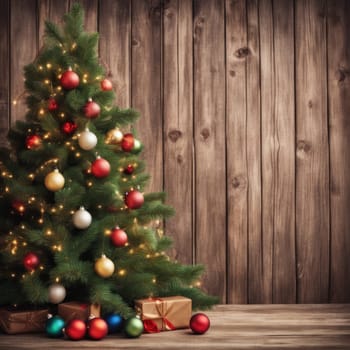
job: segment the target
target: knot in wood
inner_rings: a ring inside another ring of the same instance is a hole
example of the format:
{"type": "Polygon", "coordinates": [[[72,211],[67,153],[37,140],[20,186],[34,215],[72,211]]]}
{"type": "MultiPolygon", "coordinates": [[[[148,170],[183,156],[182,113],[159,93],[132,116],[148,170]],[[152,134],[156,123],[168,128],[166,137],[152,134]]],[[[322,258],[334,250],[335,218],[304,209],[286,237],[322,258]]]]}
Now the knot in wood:
{"type": "Polygon", "coordinates": [[[180,153],[178,156],[177,154],[177,163],[182,164],[183,162],[183,157],[180,153]]]}
{"type": "Polygon", "coordinates": [[[165,12],[165,16],[170,19],[174,17],[174,13],[170,10],[168,10],[165,12]]]}
{"type": "Polygon", "coordinates": [[[312,148],[310,143],[306,141],[302,140],[301,140],[297,142],[297,149],[296,154],[298,159],[302,159],[300,160],[306,159],[310,156],[311,152],[311,148],[312,148]]]}
{"type": "Polygon", "coordinates": [[[207,140],[210,135],[210,132],[208,128],[204,128],[204,130],[203,128],[200,134],[202,136],[203,140],[207,140]]]}
{"type": "Polygon", "coordinates": [[[203,16],[199,16],[197,24],[198,23],[200,25],[202,25],[205,21],[205,17],[203,16]]]}
{"type": "Polygon", "coordinates": [[[229,73],[229,74],[231,77],[235,77],[236,76],[236,72],[234,70],[230,70],[229,73]]]}
{"type": "Polygon", "coordinates": [[[137,46],[139,44],[138,39],[137,41],[134,37],[131,42],[132,46],[137,46]]]}
{"type": "Polygon", "coordinates": [[[235,190],[242,189],[246,188],[247,184],[247,182],[246,178],[243,174],[239,174],[239,175],[234,176],[232,180],[232,186],[235,190]]]}
{"type": "Polygon", "coordinates": [[[349,70],[344,67],[339,67],[339,69],[337,71],[337,76],[338,74],[337,79],[339,84],[340,83],[344,82],[346,78],[350,75],[350,70],[349,70]]]}
{"type": "Polygon", "coordinates": [[[309,153],[311,149],[311,144],[306,141],[302,140],[300,140],[299,142],[298,140],[297,146],[297,150],[302,152],[309,153]]]}
{"type": "Polygon", "coordinates": [[[182,136],[182,132],[180,130],[174,129],[175,130],[171,130],[168,134],[169,139],[173,142],[175,142],[182,136]]]}
{"type": "Polygon", "coordinates": [[[238,58],[241,59],[246,57],[251,54],[251,52],[249,48],[247,47],[243,47],[236,50],[237,51],[233,54],[238,58]]]}
{"type": "Polygon", "coordinates": [[[313,103],[312,100],[309,100],[308,103],[308,107],[311,109],[313,107],[313,103]]]}

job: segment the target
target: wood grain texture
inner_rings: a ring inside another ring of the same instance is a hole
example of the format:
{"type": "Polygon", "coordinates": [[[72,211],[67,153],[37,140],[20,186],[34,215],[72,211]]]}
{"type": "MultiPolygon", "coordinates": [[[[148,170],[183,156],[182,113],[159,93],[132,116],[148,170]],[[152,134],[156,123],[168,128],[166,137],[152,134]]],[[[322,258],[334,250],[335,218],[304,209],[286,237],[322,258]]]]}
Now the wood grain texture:
{"type": "Polygon", "coordinates": [[[141,112],[142,117],[135,125],[140,139],[145,147],[142,156],[147,165],[146,169],[151,177],[150,182],[146,189],[149,191],[158,191],[163,189],[163,124],[161,112],[161,19],[162,13],[161,0],[152,0],[148,1],[140,0],[133,0],[132,3],[132,72],[132,85],[131,89],[132,93],[132,106],[141,112]]]}
{"type": "Polygon", "coordinates": [[[195,336],[191,331],[186,329],[152,334],[146,334],[137,339],[129,339],[120,334],[108,336],[99,342],[88,340],[84,340],[76,342],[49,338],[44,334],[21,335],[11,336],[0,334],[0,347],[4,349],[93,349],[170,349],[174,350],[185,349],[230,349],[245,349],[249,350],[256,349],[311,349],[316,350],[349,349],[350,339],[350,304],[316,305],[306,305],[218,305],[214,310],[206,312],[211,321],[211,326],[208,332],[200,336],[195,336]]]}
{"type": "Polygon", "coordinates": [[[0,1],[0,77],[1,75],[0,85],[0,146],[3,146],[7,145],[6,137],[8,130],[10,122],[10,102],[9,98],[10,82],[10,76],[8,68],[10,63],[9,50],[8,51],[9,43],[10,28],[9,13],[10,5],[8,0],[0,1]]]}
{"type": "Polygon", "coordinates": [[[262,248],[264,239],[262,235],[261,222],[261,136],[260,127],[261,123],[260,116],[260,61],[258,4],[258,0],[247,0],[247,44],[248,42],[246,75],[247,83],[247,128],[246,132],[247,144],[248,206],[248,248],[249,252],[248,261],[248,278],[250,282],[248,286],[248,303],[263,303],[269,302],[270,294],[268,290],[265,292],[263,285],[263,278],[264,274],[263,263],[264,252],[262,248]]]}
{"type": "Polygon", "coordinates": [[[246,0],[234,1],[226,0],[226,130],[227,136],[226,141],[227,163],[227,264],[228,286],[228,303],[248,303],[248,237],[247,233],[248,217],[247,194],[248,190],[247,169],[247,140],[246,136],[247,130],[246,65],[247,39],[246,0]]]}
{"type": "Polygon", "coordinates": [[[194,236],[193,227],[193,212],[194,208],[193,201],[193,116],[193,68],[192,59],[193,55],[192,30],[192,0],[173,0],[166,2],[163,15],[163,109],[165,144],[164,142],[164,188],[167,194],[167,200],[176,209],[176,216],[165,223],[166,232],[173,238],[174,242],[172,257],[184,263],[193,263],[193,240],[194,236]]]}
{"type": "Polygon", "coordinates": [[[276,160],[274,193],[270,195],[274,196],[274,216],[273,289],[272,299],[274,303],[296,303],[296,283],[295,278],[296,274],[295,243],[295,118],[295,114],[294,43],[294,11],[293,2],[286,0],[275,0],[273,4],[274,32],[274,57],[275,67],[274,72],[275,78],[274,135],[274,155],[276,160]]]}
{"type": "Polygon", "coordinates": [[[349,177],[350,179],[350,125],[349,121],[350,101],[350,17],[350,1],[338,1],[336,2],[328,2],[328,82],[330,138],[330,171],[331,193],[330,199],[331,225],[331,242],[330,301],[349,300],[350,278],[350,263],[339,264],[339,261],[346,261],[350,255],[350,217],[348,211],[350,204],[349,177]]]}
{"type": "Polygon", "coordinates": [[[329,255],[329,176],[327,102],[326,40],[325,42],[326,26],[324,1],[307,0],[309,1],[296,1],[296,43],[296,74],[298,78],[296,82],[296,143],[297,151],[296,184],[296,221],[298,302],[324,302],[328,301],[329,255]]]}
{"type": "Polygon", "coordinates": [[[295,262],[295,153],[294,68],[294,48],[293,3],[289,1],[261,1],[259,9],[261,33],[261,82],[262,116],[261,130],[262,134],[263,224],[264,289],[272,302],[279,303],[292,303],[296,301],[295,262]]]}
{"type": "Polygon", "coordinates": [[[205,287],[211,293],[219,296],[222,301],[226,300],[226,190],[225,179],[226,175],[225,162],[225,73],[224,44],[225,40],[224,29],[224,0],[218,1],[194,1],[194,77],[195,81],[194,88],[194,126],[196,187],[195,191],[196,199],[196,262],[206,264],[205,287]]]}
{"type": "Polygon", "coordinates": [[[119,1],[109,0],[100,1],[99,14],[100,52],[101,60],[106,67],[105,68],[108,78],[112,81],[116,94],[116,103],[121,107],[130,107],[131,103],[131,4],[129,0],[119,1]]]}
{"type": "Polygon", "coordinates": [[[259,4],[260,38],[261,86],[261,138],[262,182],[262,220],[263,248],[262,278],[264,294],[268,297],[267,301],[272,302],[273,296],[273,275],[274,253],[274,231],[275,209],[275,190],[276,174],[277,170],[276,165],[275,122],[275,100],[276,96],[275,81],[274,33],[274,27],[273,4],[271,0],[262,0],[259,4]]]}
{"type": "Polygon", "coordinates": [[[10,42],[16,42],[16,44],[10,46],[11,53],[10,68],[11,100],[18,100],[16,105],[11,105],[11,122],[12,124],[17,120],[23,120],[27,109],[24,97],[17,99],[24,94],[23,71],[23,67],[34,60],[38,51],[38,47],[36,25],[36,20],[37,16],[36,11],[36,1],[32,0],[13,0],[11,3],[11,27],[10,42]],[[26,26],[23,25],[23,14],[26,14],[26,26]]]}

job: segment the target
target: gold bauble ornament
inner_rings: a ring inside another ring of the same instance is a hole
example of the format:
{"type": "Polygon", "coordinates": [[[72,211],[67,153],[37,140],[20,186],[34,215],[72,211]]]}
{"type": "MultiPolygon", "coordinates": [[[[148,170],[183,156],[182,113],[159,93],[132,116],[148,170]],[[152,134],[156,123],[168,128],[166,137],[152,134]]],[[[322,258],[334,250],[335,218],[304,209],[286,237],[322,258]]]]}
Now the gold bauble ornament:
{"type": "Polygon", "coordinates": [[[64,176],[60,173],[58,169],[55,169],[55,170],[47,174],[45,178],[45,187],[49,190],[54,192],[59,190],[63,188],[65,183],[65,181],[64,176]]]}
{"type": "Polygon", "coordinates": [[[121,132],[119,128],[115,128],[107,132],[105,140],[106,145],[107,144],[111,144],[115,145],[118,144],[122,141],[123,137],[123,133],[121,132]]]}
{"type": "Polygon", "coordinates": [[[108,258],[103,254],[102,254],[101,258],[97,259],[95,263],[95,270],[96,272],[100,277],[107,278],[113,275],[115,268],[113,261],[108,258]]]}

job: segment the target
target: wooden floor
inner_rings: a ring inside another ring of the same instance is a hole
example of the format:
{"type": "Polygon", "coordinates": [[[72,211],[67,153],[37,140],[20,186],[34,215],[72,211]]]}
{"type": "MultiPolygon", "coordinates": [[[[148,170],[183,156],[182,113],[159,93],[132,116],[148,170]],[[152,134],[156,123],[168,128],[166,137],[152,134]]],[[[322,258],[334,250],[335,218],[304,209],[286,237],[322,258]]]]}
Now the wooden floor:
{"type": "Polygon", "coordinates": [[[110,349],[162,349],[166,350],[177,349],[185,350],[190,349],[289,349],[350,349],[350,304],[342,305],[336,304],[318,305],[222,305],[207,313],[211,321],[211,328],[205,335],[194,335],[188,330],[181,330],[144,335],[138,339],[127,339],[121,336],[110,336],[100,341],[76,341],[49,339],[43,334],[21,335],[13,336],[0,334],[0,349],[110,349]]]}

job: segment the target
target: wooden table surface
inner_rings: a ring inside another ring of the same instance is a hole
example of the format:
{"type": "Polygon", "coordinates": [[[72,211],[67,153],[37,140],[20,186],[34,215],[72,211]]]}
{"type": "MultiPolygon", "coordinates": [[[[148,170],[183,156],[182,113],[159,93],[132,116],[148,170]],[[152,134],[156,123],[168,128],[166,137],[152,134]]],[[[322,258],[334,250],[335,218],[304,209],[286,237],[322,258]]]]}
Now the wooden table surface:
{"type": "Polygon", "coordinates": [[[127,339],[120,335],[109,336],[100,341],[85,340],[81,341],[72,341],[61,339],[48,339],[45,334],[15,335],[0,335],[0,349],[111,349],[162,349],[166,350],[177,349],[209,349],[213,350],[226,349],[350,349],[350,304],[331,304],[313,305],[221,305],[216,307],[211,311],[206,312],[211,321],[211,328],[205,335],[194,335],[188,330],[180,330],[155,334],[146,334],[137,339],[127,339]]]}

